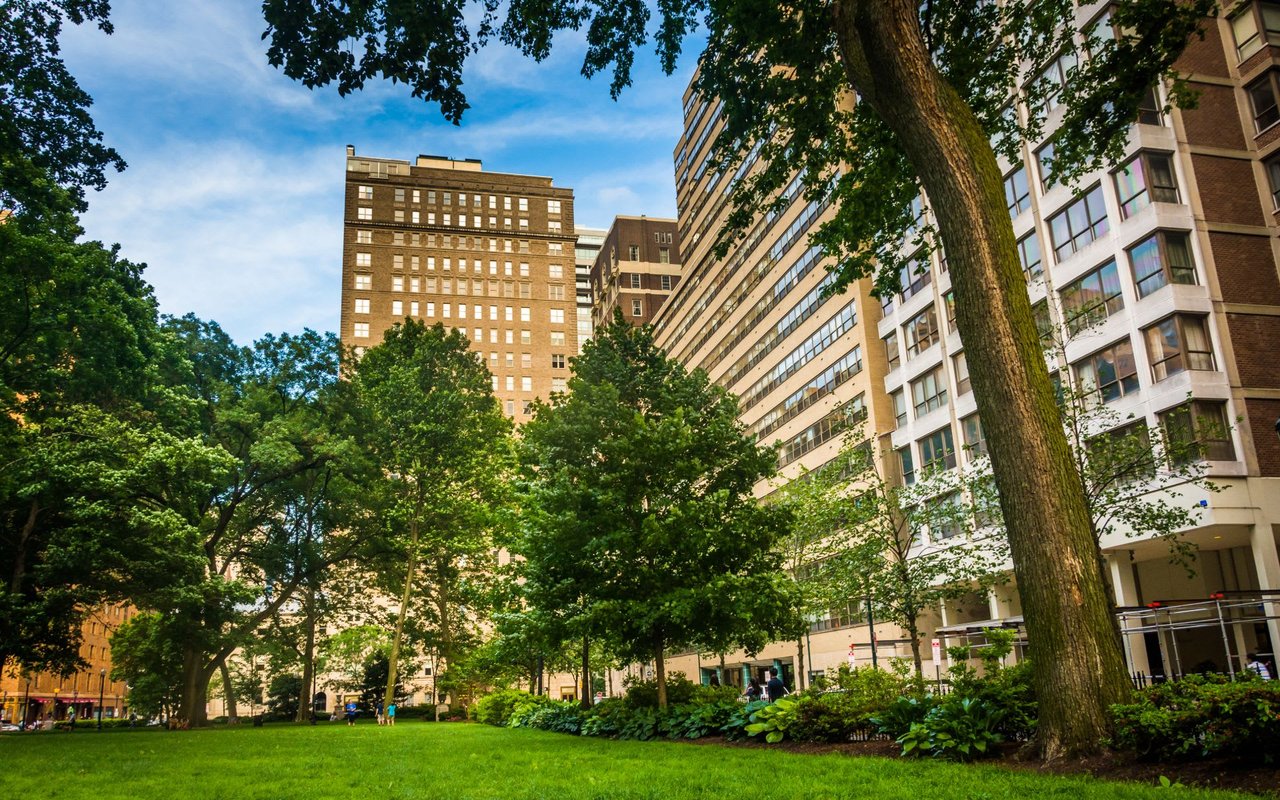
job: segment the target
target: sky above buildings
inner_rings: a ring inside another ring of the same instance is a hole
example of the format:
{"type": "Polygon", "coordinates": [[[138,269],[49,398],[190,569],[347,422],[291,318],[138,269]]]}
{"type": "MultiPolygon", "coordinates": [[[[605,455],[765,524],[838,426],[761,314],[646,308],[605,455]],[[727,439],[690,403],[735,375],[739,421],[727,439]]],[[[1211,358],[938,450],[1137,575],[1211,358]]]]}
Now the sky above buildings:
{"type": "Polygon", "coordinates": [[[663,76],[648,45],[633,74],[634,83],[616,103],[609,98],[607,75],[587,80],[579,75],[584,44],[582,34],[562,34],[551,58],[540,66],[507,48],[491,46],[469,61],[464,76],[471,108],[458,128],[443,120],[437,107],[412,99],[405,87],[382,82],[342,99],[332,87],[310,90],[268,65],[258,0],[112,0],[113,36],[93,28],[69,26],[61,41],[69,69],[96,101],[92,111],[100,130],[130,165],[100,193],[90,193],[84,224],[88,237],[121,245],[123,256],[144,263],[164,314],[192,313],[218,322],[243,344],[269,332],[336,329],[338,323],[345,144],[355,145],[358,154],[409,160],[420,153],[482,159],[486,170],[546,175],[575,190],[577,224],[606,228],[616,213],[675,217],[672,152],[681,129],[681,99],[695,56],[688,53],[674,76],[663,76]]]}

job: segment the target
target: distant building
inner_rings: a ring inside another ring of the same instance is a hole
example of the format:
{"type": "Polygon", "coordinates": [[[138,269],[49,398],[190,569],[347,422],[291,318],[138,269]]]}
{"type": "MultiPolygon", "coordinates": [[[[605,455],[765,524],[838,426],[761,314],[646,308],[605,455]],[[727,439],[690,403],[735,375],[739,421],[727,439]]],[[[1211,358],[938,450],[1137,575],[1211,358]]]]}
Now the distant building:
{"type": "Polygon", "coordinates": [[[607,231],[602,229],[579,227],[575,230],[577,237],[575,248],[575,278],[577,309],[578,339],[578,353],[581,353],[582,347],[593,334],[594,330],[592,315],[591,270],[604,243],[607,231]]]}
{"type": "Polygon", "coordinates": [[[70,710],[74,709],[78,720],[88,722],[95,719],[100,707],[105,719],[120,718],[127,712],[127,688],[124,683],[110,680],[111,652],[110,635],[137,612],[131,606],[109,605],[96,609],[88,615],[82,626],[80,655],[87,663],[86,668],[66,678],[48,672],[27,672],[7,664],[0,672],[0,718],[6,723],[17,724],[25,718],[28,723],[38,720],[65,720],[70,710]]]}
{"type": "Polygon", "coordinates": [[[419,155],[414,162],[356,156],[354,147],[347,146],[342,286],[341,341],[360,352],[379,343],[386,329],[408,317],[463,331],[492,374],[493,387],[506,415],[519,423],[527,420],[532,401],[566,388],[569,357],[578,352],[572,189],[553,187],[551,178],[484,171],[480,162],[419,155]]]}
{"type": "Polygon", "coordinates": [[[609,321],[619,308],[628,321],[638,326],[648,324],[679,283],[681,272],[680,236],[676,220],[660,218],[619,216],[613,222],[591,269],[591,282],[593,309],[593,324],[598,326],[609,321]]]}

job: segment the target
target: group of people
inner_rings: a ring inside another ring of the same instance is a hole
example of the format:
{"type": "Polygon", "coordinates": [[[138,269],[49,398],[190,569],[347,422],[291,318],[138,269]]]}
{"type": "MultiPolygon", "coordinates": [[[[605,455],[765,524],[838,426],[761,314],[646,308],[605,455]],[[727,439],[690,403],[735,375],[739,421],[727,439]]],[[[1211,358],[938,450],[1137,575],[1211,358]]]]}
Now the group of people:
{"type": "MultiPolygon", "coordinates": [[[[381,702],[375,706],[375,712],[378,725],[394,725],[397,710],[397,706],[393,701],[384,708],[381,702]]],[[[352,699],[344,705],[344,716],[348,726],[354,726],[359,712],[358,704],[352,699]]]]}
{"type": "Polygon", "coordinates": [[[771,703],[775,702],[790,693],[776,670],[766,670],[766,679],[763,686],[754,676],[750,678],[747,686],[741,695],[748,703],[760,700],[765,700],[771,703]]]}

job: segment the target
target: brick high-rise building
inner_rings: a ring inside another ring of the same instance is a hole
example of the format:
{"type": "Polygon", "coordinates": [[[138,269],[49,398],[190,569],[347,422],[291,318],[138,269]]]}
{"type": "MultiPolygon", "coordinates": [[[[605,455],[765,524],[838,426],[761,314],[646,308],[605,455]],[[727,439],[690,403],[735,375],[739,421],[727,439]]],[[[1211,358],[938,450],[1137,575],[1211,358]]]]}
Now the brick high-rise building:
{"type": "Polygon", "coordinates": [[[572,189],[553,186],[552,178],[483,171],[481,162],[420,155],[413,161],[357,156],[353,147],[347,146],[342,283],[341,341],[358,349],[376,345],[387,328],[407,317],[462,330],[493,374],[494,390],[506,414],[518,422],[526,421],[529,403],[566,387],[569,357],[578,352],[572,189]]]}
{"type": "Polygon", "coordinates": [[[594,326],[608,323],[619,308],[628,321],[637,326],[649,323],[679,282],[681,270],[680,238],[676,220],[649,217],[617,216],[613,222],[591,269],[591,284],[594,326]]]}

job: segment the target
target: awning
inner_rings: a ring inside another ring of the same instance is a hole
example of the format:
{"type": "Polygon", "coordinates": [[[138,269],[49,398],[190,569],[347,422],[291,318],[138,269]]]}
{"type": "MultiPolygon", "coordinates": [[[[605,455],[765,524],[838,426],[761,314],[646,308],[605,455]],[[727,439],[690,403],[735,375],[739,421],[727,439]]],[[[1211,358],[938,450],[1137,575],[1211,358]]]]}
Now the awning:
{"type": "Polygon", "coordinates": [[[961,623],[938,628],[935,634],[960,633],[981,633],[984,628],[1018,627],[1023,624],[1025,618],[1021,615],[1005,618],[961,623]]]}

